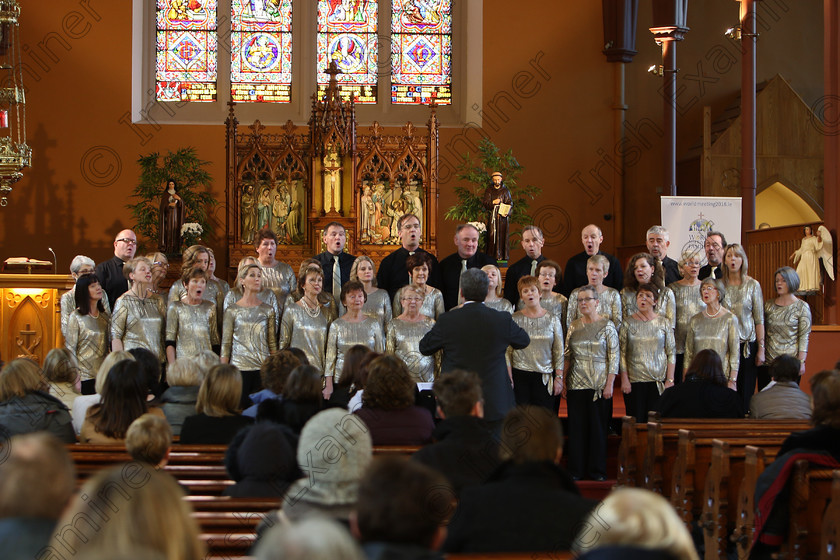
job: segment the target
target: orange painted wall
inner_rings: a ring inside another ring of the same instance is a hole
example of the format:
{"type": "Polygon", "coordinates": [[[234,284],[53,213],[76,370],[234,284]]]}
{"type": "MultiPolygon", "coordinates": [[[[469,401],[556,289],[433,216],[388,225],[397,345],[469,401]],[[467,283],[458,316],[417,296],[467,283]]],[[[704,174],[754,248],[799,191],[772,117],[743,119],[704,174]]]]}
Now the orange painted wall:
{"type": "MultiPolygon", "coordinates": [[[[483,132],[503,149],[511,148],[526,168],[522,181],[540,186],[544,193],[532,206],[535,221],[550,234],[545,252],[562,263],[580,249],[578,231],[590,221],[604,226],[606,251],[614,251],[617,245],[638,243],[646,228],[660,219],[657,188],[661,181],[661,98],[656,90],[662,82],[644,73],[659,55],[648,31],[650,3],[641,1],[636,60],[626,68],[627,123],[641,130],[625,145],[628,158],[626,207],[623,232],[617,232],[603,216],[613,213],[614,173],[607,164],[617,156],[613,106],[614,70],[604,59],[600,2],[518,2],[484,0],[483,132]],[[594,179],[593,170],[608,183],[605,189],[594,179]]],[[[55,0],[43,7],[24,3],[21,26],[24,60],[31,68],[26,76],[28,137],[33,149],[33,166],[14,188],[8,208],[0,209],[0,260],[13,255],[49,259],[49,245],[59,254],[59,271],[65,271],[75,253],[86,253],[98,261],[110,257],[114,234],[131,223],[125,205],[138,176],[138,155],[195,145],[201,157],[210,161],[217,198],[224,200],[224,126],[170,125],[159,128],[141,125],[152,138],[146,143],[124,123],[131,102],[131,1],[55,0]]],[[[679,155],[699,139],[702,104],[710,104],[718,110],[739,93],[738,61],[723,73],[720,58],[708,57],[726,42],[721,32],[737,20],[737,4],[731,0],[706,0],[689,5],[689,32],[678,50],[682,104],[697,96],[698,100],[679,117],[679,155]],[[691,77],[700,67],[711,80],[699,86],[691,77]]],[[[822,86],[822,3],[818,0],[764,0],[758,10],[773,8],[778,19],[771,18],[759,41],[759,80],[779,73],[790,79],[807,103],[818,103],[822,86]]],[[[452,204],[453,170],[458,155],[477,143],[479,132],[444,129],[441,137],[442,209],[452,204]]],[[[455,225],[438,216],[440,254],[448,254],[455,225]]],[[[222,256],[221,234],[208,239],[222,256]]],[[[224,226],[224,207],[216,210],[218,231],[224,226]]],[[[511,258],[522,256],[517,248],[511,258]]]]}

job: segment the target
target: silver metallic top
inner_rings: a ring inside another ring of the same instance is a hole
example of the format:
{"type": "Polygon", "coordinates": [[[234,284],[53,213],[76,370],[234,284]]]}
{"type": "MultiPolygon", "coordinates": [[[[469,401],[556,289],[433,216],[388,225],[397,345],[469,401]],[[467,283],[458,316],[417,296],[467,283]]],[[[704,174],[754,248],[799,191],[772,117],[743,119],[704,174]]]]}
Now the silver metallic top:
{"type": "MultiPolygon", "coordinates": [[[[660,290],[659,297],[656,304],[656,311],[659,315],[667,318],[670,324],[672,329],[675,328],[676,320],[676,308],[675,295],[669,287],[665,287],[660,290]]],[[[636,303],[636,291],[625,287],[620,291],[622,305],[623,321],[638,311],[636,303]]]]}
{"type": "Polygon", "coordinates": [[[360,322],[356,323],[347,321],[345,316],[331,322],[327,339],[324,374],[328,377],[333,377],[335,382],[339,382],[343,366],[345,352],[351,347],[358,344],[366,346],[376,352],[383,352],[385,347],[384,340],[384,335],[377,320],[367,316],[360,322]]]}
{"type": "Polygon", "coordinates": [[[304,308],[297,304],[290,304],[285,307],[281,322],[279,344],[279,349],[286,349],[292,347],[298,348],[304,352],[310,363],[324,372],[324,361],[328,329],[330,320],[323,306],[319,307],[320,312],[314,317],[310,316],[304,308]]]}
{"type": "Polygon", "coordinates": [[[693,358],[700,350],[711,349],[717,352],[723,363],[724,373],[728,376],[730,372],[737,372],[739,368],[739,352],[738,319],[734,314],[721,307],[717,316],[709,317],[704,310],[690,319],[687,331],[684,359],[685,369],[687,370],[693,358]]]}
{"type": "Polygon", "coordinates": [[[725,289],[722,305],[734,313],[738,320],[740,342],[756,341],[756,325],[764,325],[764,305],[762,291],[759,284],[754,278],[746,276],[740,285],[728,284],[725,289]]]}
{"type": "Polygon", "coordinates": [[[283,262],[278,261],[273,267],[265,267],[261,266],[262,274],[262,282],[261,287],[270,289],[275,294],[280,311],[278,316],[281,316],[284,309],[286,300],[291,292],[297,290],[297,279],[291,266],[283,262]]]}
{"type": "Polygon", "coordinates": [[[193,305],[180,301],[176,301],[167,309],[166,332],[166,340],[175,342],[176,358],[187,357],[193,357],[203,350],[211,350],[213,346],[220,344],[216,315],[216,308],[211,302],[203,301],[197,305],[193,305]]]}
{"type": "Polygon", "coordinates": [[[82,380],[94,379],[109,349],[110,319],[109,313],[99,312],[98,316],[94,317],[89,314],[82,316],[78,311],[74,310],[68,319],[67,331],[65,343],[66,348],[76,356],[82,380]]]}
{"type": "Polygon", "coordinates": [[[779,306],[772,300],[765,302],[764,311],[765,317],[765,361],[768,363],[780,355],[787,354],[797,357],[800,352],[807,353],[812,320],[810,308],[806,302],[797,298],[795,302],[787,306],[779,306]]]}
{"type": "MultiPolygon", "coordinates": [[[[338,318],[340,304],[338,304],[332,294],[327,291],[323,291],[318,294],[317,299],[321,306],[321,312],[324,313],[329,323],[338,318]]],[[[302,294],[300,290],[297,290],[291,294],[290,297],[296,303],[302,298],[302,294]]]]}
{"type": "MultiPolygon", "coordinates": [[[[279,323],[282,313],[275,293],[270,289],[263,287],[256,295],[260,301],[269,305],[275,310],[276,323],[275,327],[279,330],[279,323]]],[[[223,303],[223,309],[227,310],[230,305],[242,299],[243,293],[241,288],[234,287],[225,295],[223,303]]]]}
{"type": "MultiPolygon", "coordinates": [[[[607,287],[604,292],[599,294],[598,305],[597,310],[598,314],[610,319],[618,329],[622,321],[622,311],[621,298],[619,292],[613,288],[607,287]]],[[[571,293],[568,299],[566,317],[566,325],[569,325],[573,321],[582,317],[578,305],[578,293],[581,288],[576,288],[571,293]]]]}
{"type": "Polygon", "coordinates": [[[639,320],[632,316],[628,317],[623,323],[619,331],[620,358],[620,372],[627,372],[631,383],[644,382],[656,382],[660,395],[664,389],[664,384],[668,366],[675,363],[675,350],[674,333],[666,317],[658,315],[654,319],[647,321],[639,320]]]}
{"type": "MultiPolygon", "coordinates": [[[[557,316],[561,321],[562,325],[565,321],[567,305],[568,300],[564,295],[553,293],[548,297],[540,297],[540,303],[541,307],[550,313],[557,316]]],[[[524,300],[520,300],[517,304],[516,311],[521,311],[525,306],[524,300]]]]}
{"type": "Polygon", "coordinates": [[[695,286],[689,286],[683,285],[678,282],[674,282],[668,287],[674,292],[676,307],[675,344],[677,354],[683,354],[685,351],[685,344],[686,334],[689,322],[692,317],[706,308],[705,302],[703,302],[699,283],[695,286]]]}
{"type": "Polygon", "coordinates": [[[591,389],[595,391],[593,400],[600,398],[606,385],[608,375],[617,375],[619,366],[619,349],[618,334],[612,321],[603,317],[593,323],[584,323],[582,319],[575,319],[570,326],[566,336],[565,359],[569,366],[567,381],[567,390],[591,389]]]}
{"type": "MultiPolygon", "coordinates": [[[[66,327],[70,316],[76,308],[75,299],[75,284],[69,291],[64,293],[60,299],[60,318],[62,335],[66,338],[67,336],[66,327]]],[[[106,292],[103,289],[102,294],[102,301],[105,312],[110,314],[111,310],[106,292]]]]}
{"type": "Polygon", "coordinates": [[[272,353],[277,352],[274,309],[270,306],[264,303],[251,307],[243,307],[238,304],[234,303],[224,312],[223,330],[221,346],[221,358],[229,358],[229,363],[244,371],[252,371],[260,369],[264,360],[272,353]]]}
{"type": "MultiPolygon", "coordinates": [[[[212,281],[206,283],[206,287],[202,295],[202,300],[213,302],[217,309],[217,319],[219,322],[219,328],[223,327],[221,323],[225,309],[223,305],[224,301],[224,296],[218,284],[212,281]]],[[[177,279],[170,288],[167,305],[171,305],[174,301],[186,301],[187,297],[187,289],[181,279],[177,279]]]]}
{"type": "MultiPolygon", "coordinates": [[[[445,312],[442,292],[436,288],[432,288],[430,292],[426,293],[423,303],[419,311],[420,314],[437,320],[441,314],[445,312]]],[[[399,289],[394,297],[393,304],[393,316],[397,317],[403,313],[403,309],[400,300],[402,289],[399,289]]]]}
{"type": "Polygon", "coordinates": [[[492,301],[487,300],[486,299],[484,303],[486,307],[499,311],[507,312],[512,315],[514,312],[513,306],[510,301],[504,298],[500,298],[492,301]]]}
{"type": "MultiPolygon", "coordinates": [[[[366,301],[363,307],[363,313],[367,316],[376,319],[379,323],[384,333],[386,325],[391,321],[393,316],[390,299],[387,290],[377,288],[376,290],[368,294],[366,301]]],[[[341,305],[341,315],[343,316],[347,311],[345,307],[341,305]]]]}
{"type": "Polygon", "coordinates": [[[385,351],[396,355],[406,364],[415,382],[433,382],[439,374],[440,360],[440,351],[431,356],[423,356],[419,350],[419,342],[423,337],[434,326],[435,321],[428,317],[423,317],[421,321],[415,322],[406,321],[398,318],[393,319],[388,325],[387,330],[385,351]]]}
{"type": "Polygon", "coordinates": [[[522,311],[518,311],[511,316],[515,322],[529,334],[530,344],[522,349],[513,349],[509,347],[508,351],[512,368],[524,371],[542,374],[542,381],[551,395],[553,389],[553,380],[556,370],[562,375],[564,360],[564,336],[560,318],[556,315],[546,312],[542,317],[536,318],[527,317],[522,311]]]}
{"type": "Polygon", "coordinates": [[[213,277],[211,280],[212,282],[216,283],[221,292],[224,298],[230,291],[230,286],[227,281],[220,278],[213,277]]]}
{"type": "Polygon", "coordinates": [[[121,340],[126,351],[136,348],[144,348],[152,352],[161,363],[165,361],[165,348],[164,344],[166,309],[166,304],[160,296],[153,294],[145,298],[139,298],[130,292],[126,292],[117,299],[111,321],[111,340],[121,340]]]}

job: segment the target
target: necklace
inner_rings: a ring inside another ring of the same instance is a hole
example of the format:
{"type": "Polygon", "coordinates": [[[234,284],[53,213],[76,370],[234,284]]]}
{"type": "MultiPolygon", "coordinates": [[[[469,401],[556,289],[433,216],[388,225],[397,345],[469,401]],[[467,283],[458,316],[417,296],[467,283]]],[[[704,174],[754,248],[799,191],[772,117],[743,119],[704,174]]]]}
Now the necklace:
{"type": "Polygon", "coordinates": [[[310,317],[315,318],[320,315],[320,305],[316,304],[314,308],[309,307],[306,297],[302,298],[304,308],[307,313],[310,317]]]}
{"type": "Polygon", "coordinates": [[[704,313],[707,317],[712,318],[718,316],[721,312],[723,308],[722,306],[719,306],[718,310],[713,314],[709,314],[708,311],[708,305],[706,309],[704,309],[704,313]]]}

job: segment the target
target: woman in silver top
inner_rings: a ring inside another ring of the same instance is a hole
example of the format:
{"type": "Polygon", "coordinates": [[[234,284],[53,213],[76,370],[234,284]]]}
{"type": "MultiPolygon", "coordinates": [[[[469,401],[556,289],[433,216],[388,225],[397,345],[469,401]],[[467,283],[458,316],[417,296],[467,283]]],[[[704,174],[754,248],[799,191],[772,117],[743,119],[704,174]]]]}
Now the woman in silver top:
{"type": "Polygon", "coordinates": [[[277,236],[271,229],[262,229],[258,231],[254,242],[260,266],[263,273],[262,287],[270,289],[276,297],[281,316],[285,307],[286,299],[297,287],[297,279],[291,266],[275,259],[277,247],[277,236]]]}
{"type": "Polygon", "coordinates": [[[654,257],[648,253],[637,253],[630,258],[624,278],[624,288],[620,291],[623,316],[622,321],[637,311],[636,304],[636,291],[641,284],[652,283],[658,288],[659,292],[658,314],[667,318],[673,328],[675,327],[676,315],[676,307],[674,293],[664,285],[664,270],[660,262],[654,257]]]}
{"type": "MultiPolygon", "coordinates": [[[[557,316],[561,321],[561,325],[565,320],[567,302],[567,298],[563,295],[553,291],[562,275],[560,265],[553,261],[546,259],[537,264],[536,272],[540,287],[540,305],[550,313],[557,316]]],[[[521,300],[517,305],[518,309],[524,309],[524,304],[521,300]]]]}
{"type": "MultiPolygon", "coordinates": [[[[317,293],[317,301],[326,315],[329,324],[339,316],[339,305],[329,291],[322,290],[317,293]]],[[[298,280],[302,277],[304,273],[309,267],[313,266],[319,269],[323,275],[321,264],[317,259],[311,258],[307,258],[302,261],[299,269],[298,280]]],[[[296,302],[300,301],[304,294],[303,286],[298,281],[298,287],[291,295],[292,299],[296,302]]]]}
{"type": "Polygon", "coordinates": [[[684,365],[685,342],[688,325],[691,318],[706,307],[701,296],[700,289],[701,282],[698,277],[701,266],[700,255],[695,251],[685,251],[682,255],[678,265],[682,278],[669,286],[675,296],[676,312],[674,335],[676,356],[674,378],[676,385],[682,381],[684,365]]]}
{"type": "Polygon", "coordinates": [[[146,254],[146,258],[152,263],[152,281],[151,292],[161,297],[168,306],[168,291],[161,287],[161,283],[166,279],[168,272],[170,266],[168,260],[164,254],[160,252],[146,254]]]}
{"type": "Polygon", "coordinates": [[[267,357],[277,351],[274,309],[260,300],[257,295],[261,289],[262,273],[260,266],[251,264],[241,268],[237,276],[236,283],[243,290],[243,297],[225,311],[224,316],[220,359],[222,363],[235,365],[241,372],[242,382],[241,405],[250,405],[250,395],[259,391],[261,387],[260,368],[267,357]]]}
{"type": "Polygon", "coordinates": [[[144,348],[152,352],[162,364],[165,360],[165,349],[164,345],[166,310],[166,306],[162,298],[151,292],[152,270],[151,262],[144,257],[135,257],[124,264],[123,273],[130,283],[130,289],[116,300],[111,321],[111,351],[129,350],[136,348],[144,348]]]}
{"type": "MultiPolygon", "coordinates": [[[[439,290],[427,284],[431,269],[432,263],[430,256],[424,252],[417,252],[413,255],[409,255],[406,259],[406,266],[410,279],[409,285],[419,286],[423,290],[424,296],[424,300],[419,313],[436,320],[445,311],[442,292],[439,290]]],[[[393,305],[393,312],[394,316],[399,316],[403,311],[400,301],[401,296],[398,290],[394,298],[393,305]]]]}
{"type": "Polygon", "coordinates": [[[518,282],[520,301],[524,303],[524,307],[512,315],[513,320],[528,333],[531,342],[528,346],[520,350],[509,349],[514,394],[517,405],[527,405],[531,404],[544,407],[556,414],[559,402],[557,398],[562,388],[564,353],[563,331],[560,318],[544,309],[540,304],[540,284],[536,277],[523,275],[518,282]]]}
{"type": "Polygon", "coordinates": [[[623,322],[619,331],[621,389],[624,395],[626,414],[635,417],[638,422],[647,422],[648,412],[656,409],[657,403],[663,390],[674,385],[675,350],[674,333],[667,319],[656,312],[658,290],[655,285],[648,283],[640,285],[636,292],[636,300],[637,311],[623,322]]]}
{"type": "Polygon", "coordinates": [[[756,387],[757,367],[765,362],[765,355],[764,302],[761,287],[755,279],[747,275],[748,269],[747,255],[741,245],[734,243],[727,245],[724,255],[723,279],[725,290],[722,304],[738,318],[740,345],[740,360],[737,390],[742,399],[745,411],[749,410],[749,404],[756,387]]]}
{"type": "Polygon", "coordinates": [[[207,273],[198,268],[194,268],[189,270],[183,279],[187,287],[187,300],[172,302],[167,311],[166,330],[166,354],[168,364],[173,364],[177,358],[190,358],[198,356],[202,351],[209,351],[220,352],[220,338],[217,327],[216,308],[212,303],[203,300],[202,296],[207,284],[207,273]]]}
{"type": "Polygon", "coordinates": [[[227,281],[216,276],[215,273],[217,262],[216,262],[214,250],[210,247],[206,247],[209,255],[209,261],[207,270],[208,276],[207,281],[215,283],[221,291],[223,299],[230,291],[230,286],[227,281]]]}
{"type": "MultiPolygon", "coordinates": [[[[620,327],[622,319],[622,311],[620,293],[615,289],[604,285],[604,280],[609,272],[609,260],[601,254],[595,254],[587,260],[586,272],[589,285],[595,286],[599,295],[598,304],[598,313],[610,319],[616,328],[620,327]]],[[[582,315],[578,307],[577,299],[580,288],[576,288],[571,293],[568,299],[565,325],[570,325],[575,319],[579,319],[582,315]]]]}
{"type": "Polygon", "coordinates": [[[739,347],[738,320],[736,316],[723,307],[721,303],[724,291],[722,280],[709,277],[702,281],[700,289],[702,298],[707,307],[690,319],[686,333],[685,352],[685,363],[690,364],[692,359],[700,350],[709,349],[716,351],[722,360],[724,372],[728,379],[729,388],[736,391],[739,365],[739,347]]]}
{"type": "Polygon", "coordinates": [[[494,264],[486,265],[481,268],[487,275],[489,280],[488,287],[488,292],[484,302],[485,306],[489,307],[498,311],[503,311],[513,315],[514,309],[510,301],[502,297],[502,286],[500,270],[494,264]]]}
{"type": "MultiPolygon", "coordinates": [[[[199,245],[193,245],[184,251],[181,271],[183,276],[184,272],[194,267],[200,268],[206,272],[208,268],[210,256],[206,247],[199,245]]],[[[214,283],[208,283],[205,291],[202,297],[204,300],[212,302],[217,307],[217,316],[220,330],[224,311],[223,303],[224,299],[221,289],[214,283]]],[[[177,279],[170,288],[168,299],[168,304],[177,301],[185,299],[187,291],[182,279],[177,279]]]]}
{"type": "Polygon", "coordinates": [[[110,331],[110,318],[102,302],[104,292],[95,274],[85,274],[80,276],[76,283],[75,298],[76,308],[68,319],[65,347],[75,355],[81,377],[81,391],[83,395],[91,395],[95,393],[95,382],[96,374],[108,351],[108,342],[110,331]]]}
{"type": "Polygon", "coordinates": [[[328,399],[332,392],[333,382],[339,380],[343,364],[345,352],[351,347],[358,344],[366,346],[375,352],[383,352],[385,347],[384,340],[384,334],[380,327],[378,320],[365,315],[363,309],[367,295],[362,284],[355,281],[348,281],[342,288],[340,296],[343,304],[347,310],[345,314],[331,323],[327,340],[326,349],[324,374],[327,382],[324,391],[324,398],[328,399]]]}
{"type": "Polygon", "coordinates": [[[297,348],[304,352],[310,364],[324,371],[324,361],[327,335],[330,319],[326,308],[320,301],[318,296],[322,293],[323,285],[323,275],[320,266],[310,265],[300,274],[298,286],[304,295],[296,303],[287,305],[284,311],[281,323],[279,345],[280,349],[297,348]]]}
{"type": "MultiPolygon", "coordinates": [[[[61,323],[61,327],[62,335],[66,338],[67,334],[66,329],[69,317],[76,308],[75,297],[75,283],[72,288],[63,294],[60,299],[61,323]]],[[[95,273],[95,262],[87,256],[82,255],[78,255],[71,261],[70,268],[70,272],[74,282],[82,275],[95,273]]],[[[107,294],[103,293],[102,303],[106,312],[110,313],[110,307],[107,298],[107,294]]]]}
{"type": "Polygon", "coordinates": [[[764,305],[765,333],[765,365],[759,366],[758,377],[758,390],[763,389],[770,381],[768,367],[771,362],[781,355],[792,355],[800,360],[800,375],[804,375],[812,320],[809,304],[795,296],[800,286],[800,279],[793,268],[787,266],[777,269],[774,276],[777,298],[766,301],[764,305]]]}
{"type": "MultiPolygon", "coordinates": [[[[386,325],[392,320],[392,308],[390,299],[387,291],[377,287],[376,273],[375,266],[371,258],[363,255],[356,258],[351,268],[350,279],[362,283],[367,297],[363,309],[364,314],[377,320],[384,332],[386,325]]],[[[342,314],[346,313],[345,307],[342,314]]]]}
{"type": "MultiPolygon", "coordinates": [[[[261,287],[257,297],[264,303],[268,304],[274,309],[277,322],[275,326],[279,332],[279,324],[282,314],[275,293],[261,283],[261,287]]],[[[223,309],[227,310],[229,306],[242,298],[243,294],[242,289],[234,285],[224,297],[223,309]]],[[[254,264],[259,265],[258,258],[251,256],[246,256],[241,259],[238,265],[237,274],[245,266],[254,264]]]]}
{"type": "Polygon", "coordinates": [[[400,290],[401,304],[404,310],[402,314],[395,318],[388,324],[386,338],[386,352],[394,354],[404,362],[415,382],[433,382],[439,374],[440,360],[440,351],[432,356],[424,356],[419,351],[419,342],[423,337],[434,326],[434,320],[420,313],[420,308],[424,299],[424,292],[420,286],[410,285],[400,290]]]}
{"type": "Polygon", "coordinates": [[[562,393],[567,399],[569,426],[568,465],[571,475],[578,479],[586,477],[598,480],[606,480],[606,443],[610,406],[615,378],[619,367],[619,349],[618,334],[613,323],[608,319],[598,314],[598,293],[594,286],[584,286],[578,293],[578,304],[582,317],[573,321],[569,326],[566,336],[565,353],[565,378],[562,393]]]}

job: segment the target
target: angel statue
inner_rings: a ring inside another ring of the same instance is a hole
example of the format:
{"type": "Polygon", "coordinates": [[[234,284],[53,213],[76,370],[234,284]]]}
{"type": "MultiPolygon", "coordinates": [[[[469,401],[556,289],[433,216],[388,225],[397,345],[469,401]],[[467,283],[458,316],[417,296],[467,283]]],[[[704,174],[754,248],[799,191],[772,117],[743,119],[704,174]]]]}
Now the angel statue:
{"type": "Polygon", "coordinates": [[[830,233],[825,226],[820,225],[815,236],[813,235],[811,226],[805,226],[800,248],[793,253],[790,257],[794,262],[800,281],[799,293],[819,291],[821,286],[820,261],[821,258],[826,272],[830,278],[834,281],[833,258],[833,241],[830,233]]]}

